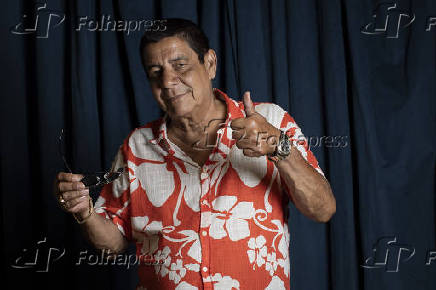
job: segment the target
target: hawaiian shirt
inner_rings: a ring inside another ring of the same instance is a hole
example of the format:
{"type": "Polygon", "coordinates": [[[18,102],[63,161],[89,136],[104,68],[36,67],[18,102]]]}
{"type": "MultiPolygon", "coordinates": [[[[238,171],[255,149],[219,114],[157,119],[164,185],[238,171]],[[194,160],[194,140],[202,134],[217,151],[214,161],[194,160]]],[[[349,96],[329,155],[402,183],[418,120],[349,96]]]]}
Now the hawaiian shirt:
{"type": "MultiPolygon", "coordinates": [[[[265,157],[247,157],[235,146],[236,140],[232,139],[232,130],[229,125],[233,119],[245,117],[243,102],[236,102],[218,89],[214,89],[215,97],[225,101],[227,108],[226,119],[218,130],[216,143],[207,161],[201,167],[167,137],[166,116],[134,130],[123,143],[113,163],[113,170],[124,166],[128,171],[111,184],[105,185],[95,205],[95,211],[113,222],[127,239],[136,243],[136,255],[139,259],[138,267],[139,281],[138,289],[290,289],[290,276],[288,214],[288,204],[291,196],[274,163],[265,157]]],[[[306,161],[322,175],[323,174],[300,129],[290,115],[277,105],[270,103],[254,103],[256,111],[265,117],[272,125],[285,131],[306,161]]]]}

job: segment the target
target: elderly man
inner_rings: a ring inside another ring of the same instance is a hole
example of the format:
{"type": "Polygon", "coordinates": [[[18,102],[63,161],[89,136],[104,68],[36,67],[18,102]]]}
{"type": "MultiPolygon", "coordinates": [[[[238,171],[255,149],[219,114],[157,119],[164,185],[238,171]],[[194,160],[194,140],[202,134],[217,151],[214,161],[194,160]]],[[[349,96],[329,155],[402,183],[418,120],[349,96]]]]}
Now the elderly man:
{"type": "Polygon", "coordinates": [[[106,249],[120,254],[131,240],[137,243],[137,256],[141,257],[138,269],[140,281],[139,289],[289,289],[289,233],[287,223],[287,206],[290,199],[305,216],[319,222],[327,222],[336,210],[335,199],[325,178],[300,129],[290,115],[278,106],[270,103],[253,103],[249,92],[244,93],[243,102],[237,102],[218,89],[213,89],[211,81],[216,75],[217,59],[215,51],[209,48],[208,40],[202,31],[190,21],[179,19],[167,19],[165,31],[146,32],[141,42],[141,56],[154,97],[165,112],[165,116],[133,131],[124,141],[113,163],[113,171],[124,167],[126,172],[112,183],[105,185],[94,207],[80,174],[58,173],[56,193],[64,209],[72,214],[82,226],[90,242],[98,249],[106,249]]]}

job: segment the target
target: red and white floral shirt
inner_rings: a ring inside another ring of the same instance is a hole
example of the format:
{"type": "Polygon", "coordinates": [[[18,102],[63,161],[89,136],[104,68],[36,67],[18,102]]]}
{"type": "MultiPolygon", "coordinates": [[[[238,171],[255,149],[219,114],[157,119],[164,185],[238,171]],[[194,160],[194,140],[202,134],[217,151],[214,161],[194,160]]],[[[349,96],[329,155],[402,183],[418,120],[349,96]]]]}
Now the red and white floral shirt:
{"type": "MultiPolygon", "coordinates": [[[[136,242],[137,256],[142,258],[138,268],[140,284],[137,289],[290,289],[289,233],[287,224],[289,195],[275,165],[264,156],[257,158],[247,157],[236,147],[229,124],[232,119],[245,117],[243,103],[232,100],[218,89],[214,89],[215,96],[225,101],[227,105],[227,119],[218,132],[217,143],[205,164],[201,167],[168,139],[165,117],[149,123],[133,131],[121,146],[113,164],[113,168],[128,167],[128,172],[112,183],[104,187],[95,205],[97,213],[111,220],[128,240],[136,242]]],[[[290,115],[277,105],[269,103],[255,103],[255,109],[273,125],[286,131],[289,136],[298,137],[299,142],[293,142],[301,154],[319,173],[323,174],[300,129],[290,115]]]]}

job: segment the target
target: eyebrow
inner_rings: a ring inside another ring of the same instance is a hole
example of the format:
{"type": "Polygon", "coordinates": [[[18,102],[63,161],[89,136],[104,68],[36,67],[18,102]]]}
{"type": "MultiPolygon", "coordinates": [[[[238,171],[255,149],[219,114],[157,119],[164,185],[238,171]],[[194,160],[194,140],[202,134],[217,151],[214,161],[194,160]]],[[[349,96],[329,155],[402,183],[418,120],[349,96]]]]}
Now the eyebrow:
{"type": "Polygon", "coordinates": [[[169,60],[170,63],[179,61],[180,60],[187,60],[189,59],[185,56],[177,56],[174,58],[169,60]]]}
{"type": "MultiPolygon", "coordinates": [[[[176,56],[175,58],[171,59],[167,62],[172,63],[182,60],[189,60],[189,58],[183,55],[179,55],[181,56],[176,56]]],[[[146,65],[146,69],[148,70],[154,67],[160,67],[161,65],[151,63],[151,64],[146,65]]]]}

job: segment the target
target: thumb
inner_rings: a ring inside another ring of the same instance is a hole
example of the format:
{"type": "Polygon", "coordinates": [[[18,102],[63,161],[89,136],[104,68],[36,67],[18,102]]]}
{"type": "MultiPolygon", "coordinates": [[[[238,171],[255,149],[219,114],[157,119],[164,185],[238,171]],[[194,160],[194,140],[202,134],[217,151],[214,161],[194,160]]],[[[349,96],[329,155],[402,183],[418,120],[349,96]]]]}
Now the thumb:
{"type": "Polygon", "coordinates": [[[253,103],[250,96],[250,92],[248,91],[247,90],[244,94],[243,99],[244,108],[246,115],[246,117],[249,117],[255,113],[255,111],[253,103]]]}

